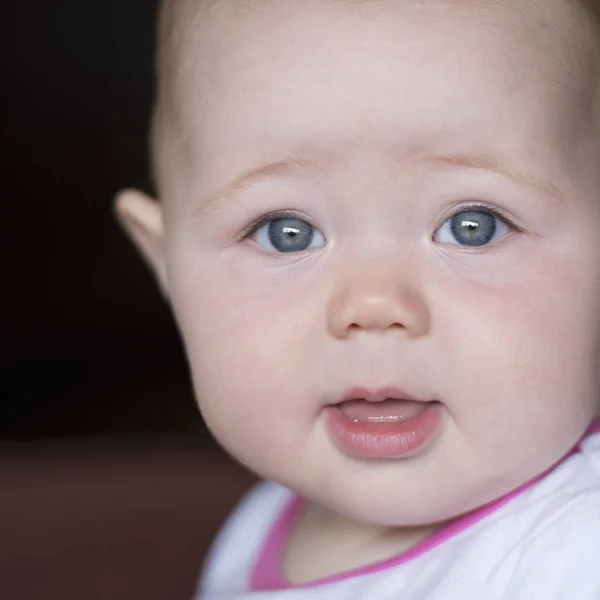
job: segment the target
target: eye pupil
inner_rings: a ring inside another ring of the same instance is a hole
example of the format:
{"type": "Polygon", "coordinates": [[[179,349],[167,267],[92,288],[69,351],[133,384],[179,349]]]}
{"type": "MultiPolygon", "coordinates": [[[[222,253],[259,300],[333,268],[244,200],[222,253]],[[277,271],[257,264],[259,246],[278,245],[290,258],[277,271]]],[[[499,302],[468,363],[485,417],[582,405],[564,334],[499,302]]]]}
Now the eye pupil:
{"type": "Polygon", "coordinates": [[[294,237],[299,236],[300,232],[297,228],[293,228],[288,226],[283,228],[283,232],[288,236],[293,238],[294,237]]]}

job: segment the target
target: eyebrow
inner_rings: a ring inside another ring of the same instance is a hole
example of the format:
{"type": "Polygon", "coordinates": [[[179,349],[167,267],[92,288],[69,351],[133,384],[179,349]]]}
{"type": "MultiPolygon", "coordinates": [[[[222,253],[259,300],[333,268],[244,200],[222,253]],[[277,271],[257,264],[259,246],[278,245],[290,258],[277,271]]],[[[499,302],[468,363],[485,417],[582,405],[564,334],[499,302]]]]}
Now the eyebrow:
{"type": "Polygon", "coordinates": [[[522,169],[513,169],[495,157],[484,155],[484,154],[473,156],[461,154],[446,156],[438,156],[428,157],[429,161],[446,165],[481,170],[498,174],[514,181],[518,184],[552,197],[557,200],[562,201],[563,197],[558,188],[552,183],[522,169]]]}
{"type": "Polygon", "coordinates": [[[273,178],[283,178],[292,176],[303,171],[307,171],[324,172],[324,165],[322,161],[301,156],[290,156],[288,158],[254,168],[241,174],[222,189],[208,196],[200,205],[202,211],[210,211],[246,189],[265,180],[273,178]]]}
{"type": "MultiPolygon", "coordinates": [[[[202,213],[216,208],[239,193],[264,180],[289,177],[303,171],[325,172],[325,164],[320,160],[297,155],[289,157],[278,161],[257,167],[243,173],[223,188],[207,197],[200,205],[202,213]]],[[[477,155],[455,154],[453,155],[428,155],[422,159],[428,163],[467,168],[495,173],[508,178],[520,185],[549,196],[562,202],[563,198],[556,185],[522,169],[512,169],[497,158],[483,154],[477,155]]]]}

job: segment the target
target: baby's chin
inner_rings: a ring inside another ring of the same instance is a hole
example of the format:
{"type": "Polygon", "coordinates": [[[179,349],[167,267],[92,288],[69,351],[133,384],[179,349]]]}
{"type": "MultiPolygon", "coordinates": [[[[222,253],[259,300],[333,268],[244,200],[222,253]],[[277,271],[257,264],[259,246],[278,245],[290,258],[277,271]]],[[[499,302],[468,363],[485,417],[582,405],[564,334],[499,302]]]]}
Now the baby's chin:
{"type": "Polygon", "coordinates": [[[267,479],[273,480],[305,498],[307,502],[348,520],[376,527],[394,528],[431,526],[436,527],[487,504],[511,492],[519,483],[510,480],[491,482],[483,477],[462,478],[458,472],[454,477],[449,469],[445,469],[446,476],[442,478],[435,470],[411,469],[411,473],[403,472],[402,465],[377,465],[370,463],[346,470],[337,468],[327,481],[321,481],[322,473],[313,477],[311,473],[294,471],[268,473],[267,479]]]}
{"type": "Polygon", "coordinates": [[[423,492],[420,485],[415,484],[412,491],[407,493],[406,487],[388,485],[378,488],[358,489],[352,494],[330,490],[328,494],[316,494],[308,495],[307,500],[334,514],[354,522],[375,527],[399,529],[427,528],[433,531],[453,521],[501,501],[516,492],[508,486],[491,490],[480,491],[478,485],[469,486],[464,483],[459,492],[458,487],[450,489],[447,485],[441,485],[436,489],[423,492]]]}
{"type": "Polygon", "coordinates": [[[347,519],[376,527],[393,528],[438,527],[456,518],[473,511],[491,501],[486,495],[479,498],[468,497],[464,494],[449,494],[442,499],[443,489],[436,490],[436,495],[418,497],[420,492],[406,493],[396,485],[394,490],[388,485],[378,489],[358,490],[352,495],[338,494],[333,491],[329,495],[320,494],[308,499],[330,511],[347,519]]]}

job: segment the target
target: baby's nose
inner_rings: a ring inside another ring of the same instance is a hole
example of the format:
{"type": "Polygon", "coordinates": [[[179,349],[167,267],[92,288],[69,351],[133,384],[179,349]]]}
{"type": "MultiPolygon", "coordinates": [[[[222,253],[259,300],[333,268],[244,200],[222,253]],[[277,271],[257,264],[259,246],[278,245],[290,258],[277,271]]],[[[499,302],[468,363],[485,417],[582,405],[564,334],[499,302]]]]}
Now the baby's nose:
{"type": "Polygon", "coordinates": [[[328,325],[330,334],[339,339],[345,339],[357,330],[372,331],[386,331],[392,329],[404,330],[409,337],[419,337],[429,332],[430,316],[425,299],[417,292],[390,278],[373,280],[363,279],[336,292],[331,299],[328,312],[328,325]]]}

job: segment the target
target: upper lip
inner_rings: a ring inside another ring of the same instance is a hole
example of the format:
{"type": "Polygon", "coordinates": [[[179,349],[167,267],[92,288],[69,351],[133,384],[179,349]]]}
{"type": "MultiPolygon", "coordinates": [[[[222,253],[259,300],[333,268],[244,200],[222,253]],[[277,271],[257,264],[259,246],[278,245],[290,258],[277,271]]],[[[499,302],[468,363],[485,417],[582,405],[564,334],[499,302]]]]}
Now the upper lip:
{"type": "Polygon", "coordinates": [[[338,400],[337,404],[352,400],[363,400],[375,403],[390,399],[412,401],[418,401],[418,399],[411,395],[394,386],[387,386],[379,388],[369,388],[360,386],[356,386],[351,388],[338,400]]]}

